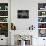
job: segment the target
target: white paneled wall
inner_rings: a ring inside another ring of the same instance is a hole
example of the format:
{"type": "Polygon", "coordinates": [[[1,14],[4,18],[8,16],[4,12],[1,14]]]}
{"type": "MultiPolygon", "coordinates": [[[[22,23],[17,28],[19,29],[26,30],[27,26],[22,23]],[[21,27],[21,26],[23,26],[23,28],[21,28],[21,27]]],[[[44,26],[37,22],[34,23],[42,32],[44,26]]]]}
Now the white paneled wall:
{"type": "Polygon", "coordinates": [[[38,13],[38,3],[41,3],[39,2],[44,3],[46,2],[46,0],[18,0],[20,1],[16,0],[11,0],[11,17],[12,15],[11,19],[12,21],[10,22],[12,22],[16,25],[16,29],[19,30],[27,30],[27,27],[28,29],[30,25],[31,27],[32,23],[36,28],[36,30],[38,26],[37,22],[38,24],[38,17],[37,19],[38,13]],[[17,10],[29,10],[29,19],[18,19],[17,16],[17,10]]]}
{"type": "Polygon", "coordinates": [[[14,30],[12,30],[11,33],[11,45],[14,45],[15,41],[14,43],[14,33],[15,35],[14,30]]]}
{"type": "MultiPolygon", "coordinates": [[[[29,26],[33,25],[31,24],[36,25],[32,23],[36,23],[34,21],[37,20],[37,15],[36,17],[37,14],[37,9],[36,11],[37,7],[37,2],[34,2],[30,0],[22,0],[24,1],[20,0],[21,1],[15,0],[15,7],[14,5],[15,9],[15,15],[13,15],[13,17],[14,19],[15,17],[14,22],[16,26],[16,29],[19,30],[28,30],[26,29],[30,27],[29,26]],[[18,19],[17,16],[17,10],[29,10],[29,19],[18,19]],[[30,5],[33,4],[34,3],[34,5],[30,5]],[[34,13],[35,11],[36,13],[34,13]],[[34,14],[35,14],[35,15],[34,16],[34,14]],[[36,18],[36,19],[35,20],[35,18],[36,18]]],[[[36,22],[37,22],[38,21],[36,21],[36,22]]]]}
{"type": "MultiPolygon", "coordinates": [[[[42,38],[38,38],[38,28],[37,30],[38,26],[38,17],[37,19],[38,15],[38,3],[46,3],[46,0],[11,0],[11,20],[13,21],[10,21],[14,23],[15,26],[16,24],[16,29],[18,29],[14,32],[17,34],[21,32],[21,35],[23,31],[23,34],[28,33],[26,32],[27,30],[30,31],[28,29],[30,25],[31,27],[32,23],[35,27],[35,30],[32,30],[36,33],[32,33],[34,37],[32,40],[33,44],[32,42],[33,46],[42,46],[44,45],[43,39],[42,41],[42,38]],[[18,19],[17,16],[17,10],[29,10],[29,19],[18,19]],[[41,44],[42,44],[43,45],[41,45],[41,44]]],[[[30,33],[29,32],[29,34],[30,34],[30,33]]]]}

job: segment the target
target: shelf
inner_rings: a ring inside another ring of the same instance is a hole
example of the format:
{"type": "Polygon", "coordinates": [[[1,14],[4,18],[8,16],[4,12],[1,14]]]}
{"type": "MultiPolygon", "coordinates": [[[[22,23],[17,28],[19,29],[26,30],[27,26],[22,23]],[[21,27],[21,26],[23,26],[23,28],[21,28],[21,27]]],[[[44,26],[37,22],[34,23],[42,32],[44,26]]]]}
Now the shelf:
{"type": "Polygon", "coordinates": [[[0,10],[1,11],[9,11],[7,10],[0,10]]]}
{"type": "Polygon", "coordinates": [[[5,37],[8,37],[8,22],[9,24],[8,19],[8,3],[0,3],[0,28],[1,32],[0,30],[0,35],[5,35],[5,37]]]}
{"type": "Polygon", "coordinates": [[[46,22],[37,22],[40,23],[46,23],[46,22]]]}
{"type": "Polygon", "coordinates": [[[7,16],[0,16],[1,17],[9,17],[7,16]]]}
{"type": "Polygon", "coordinates": [[[46,37],[46,3],[38,3],[38,36],[41,37],[46,37]]]}
{"type": "Polygon", "coordinates": [[[46,15],[42,16],[37,16],[40,17],[46,17],[46,15]]]}
{"type": "Polygon", "coordinates": [[[9,23],[7,22],[0,22],[1,23],[9,23]]]}
{"type": "Polygon", "coordinates": [[[37,28],[40,29],[46,29],[46,28],[37,28]]]}
{"type": "Polygon", "coordinates": [[[40,11],[46,11],[46,10],[37,10],[40,11]]]}

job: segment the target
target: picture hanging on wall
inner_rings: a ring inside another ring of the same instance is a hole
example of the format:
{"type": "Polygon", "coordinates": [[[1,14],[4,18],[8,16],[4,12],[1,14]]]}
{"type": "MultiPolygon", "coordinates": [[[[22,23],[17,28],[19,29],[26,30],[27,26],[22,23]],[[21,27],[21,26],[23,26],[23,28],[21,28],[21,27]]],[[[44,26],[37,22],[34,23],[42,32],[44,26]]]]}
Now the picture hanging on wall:
{"type": "Polygon", "coordinates": [[[29,10],[18,10],[17,13],[17,18],[21,19],[22,18],[29,18],[29,10]]]}

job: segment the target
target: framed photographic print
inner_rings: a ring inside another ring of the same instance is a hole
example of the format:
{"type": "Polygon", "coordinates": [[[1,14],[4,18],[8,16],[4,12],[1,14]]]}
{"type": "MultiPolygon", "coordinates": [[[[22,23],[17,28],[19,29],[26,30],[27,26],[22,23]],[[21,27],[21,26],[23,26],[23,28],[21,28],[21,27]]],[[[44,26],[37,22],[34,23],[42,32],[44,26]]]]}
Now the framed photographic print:
{"type": "Polygon", "coordinates": [[[29,18],[29,10],[18,10],[17,13],[17,18],[21,19],[22,18],[29,18]]]}

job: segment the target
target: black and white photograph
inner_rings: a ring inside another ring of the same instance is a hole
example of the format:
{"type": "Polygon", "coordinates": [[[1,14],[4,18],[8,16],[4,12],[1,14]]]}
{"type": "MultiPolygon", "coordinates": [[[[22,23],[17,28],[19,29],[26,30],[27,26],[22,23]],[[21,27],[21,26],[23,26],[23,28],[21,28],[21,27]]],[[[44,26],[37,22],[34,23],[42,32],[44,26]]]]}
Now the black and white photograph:
{"type": "Polygon", "coordinates": [[[24,19],[22,18],[26,19],[24,18],[29,18],[29,10],[18,10],[17,13],[17,18],[18,18],[22,19],[20,18],[24,19]]]}

